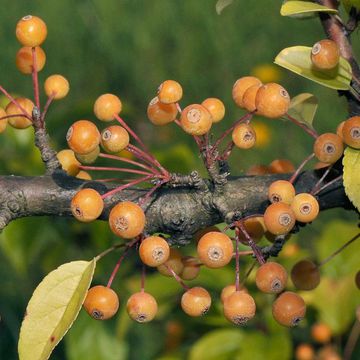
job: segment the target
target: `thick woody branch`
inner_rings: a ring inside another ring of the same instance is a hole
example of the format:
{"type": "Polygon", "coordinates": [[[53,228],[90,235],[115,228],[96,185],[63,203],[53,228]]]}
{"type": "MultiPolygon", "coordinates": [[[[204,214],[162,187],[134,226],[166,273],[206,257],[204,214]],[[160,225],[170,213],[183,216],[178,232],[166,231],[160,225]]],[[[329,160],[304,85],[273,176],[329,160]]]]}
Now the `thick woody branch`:
{"type": "MultiPolygon", "coordinates": [[[[153,193],[145,208],[147,221],[146,232],[151,233],[158,232],[171,235],[171,243],[186,244],[197,230],[231,219],[235,213],[244,216],[254,214],[263,213],[268,204],[267,197],[267,190],[270,183],[278,178],[288,178],[289,175],[247,176],[232,178],[225,184],[222,192],[214,191],[214,187],[210,181],[204,180],[208,190],[186,186],[173,188],[162,187],[153,193]]],[[[103,194],[118,185],[91,181],[86,182],[66,175],[63,171],[56,171],[52,174],[38,177],[0,176],[0,229],[4,228],[8,223],[16,218],[34,216],[71,216],[70,207],[70,202],[75,193],[82,187],[91,187],[103,194]]],[[[337,207],[348,209],[352,208],[345,194],[340,180],[318,195],[321,210],[337,207]]],[[[106,201],[106,206],[101,218],[106,220],[111,207],[117,202],[123,200],[138,200],[147,193],[146,189],[128,189],[106,201]]],[[[321,177],[322,171],[309,171],[301,174],[296,183],[297,192],[309,192],[321,177]]]]}

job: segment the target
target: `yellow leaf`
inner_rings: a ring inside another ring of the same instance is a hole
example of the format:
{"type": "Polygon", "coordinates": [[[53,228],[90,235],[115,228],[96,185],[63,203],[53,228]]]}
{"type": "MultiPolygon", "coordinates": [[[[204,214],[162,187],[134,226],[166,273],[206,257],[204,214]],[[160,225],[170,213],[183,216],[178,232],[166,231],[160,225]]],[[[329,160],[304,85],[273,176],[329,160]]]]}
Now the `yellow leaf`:
{"type": "Polygon", "coordinates": [[[20,335],[18,346],[19,360],[43,360],[48,359],[52,351],[69,329],[79,313],[92,279],[96,264],[95,259],[91,261],[76,261],[64,264],[59,267],[47,275],[38,286],[35,290],[28,304],[25,316],[21,326],[20,335]]]}
{"type": "Polygon", "coordinates": [[[308,15],[312,16],[318,12],[322,12],[336,14],[339,12],[335,9],[329,8],[328,7],[311,2],[303,1],[288,1],[282,5],[280,12],[281,16],[287,16],[296,17],[300,15],[308,15]]]}
{"type": "Polygon", "coordinates": [[[343,160],[343,182],[346,194],[355,207],[360,211],[360,150],[358,150],[348,147],[345,150],[343,160]]]}
{"type": "Polygon", "coordinates": [[[327,87],[338,90],[349,90],[352,77],[352,71],[351,66],[348,61],[341,57],[340,56],[339,64],[334,70],[322,71],[314,68],[311,61],[311,47],[301,46],[295,46],[293,47],[285,48],[278,54],[274,61],[277,64],[293,72],[320,84],[327,87]]]}
{"type": "Polygon", "coordinates": [[[309,93],[301,93],[291,99],[291,102],[289,107],[288,114],[302,123],[308,126],[309,128],[313,128],[312,126],[313,120],[317,110],[318,105],[318,101],[316,97],[309,93]]]}

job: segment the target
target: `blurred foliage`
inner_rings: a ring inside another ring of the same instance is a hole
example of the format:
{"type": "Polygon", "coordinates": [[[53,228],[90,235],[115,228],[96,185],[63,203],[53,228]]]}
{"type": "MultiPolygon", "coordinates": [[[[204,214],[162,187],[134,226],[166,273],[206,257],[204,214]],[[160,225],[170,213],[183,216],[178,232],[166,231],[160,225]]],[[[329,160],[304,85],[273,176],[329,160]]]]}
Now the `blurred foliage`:
{"type": "MultiPolygon", "coordinates": [[[[47,116],[47,126],[55,148],[59,150],[65,147],[65,134],[71,123],[81,118],[93,119],[92,106],[97,96],[107,91],[120,95],[124,105],[123,117],[136,129],[165,166],[172,170],[186,173],[194,169],[203,170],[192,139],[174,126],[155,128],[146,119],[146,106],[164,79],[177,79],[184,87],[182,106],[211,97],[219,97],[226,105],[226,119],[213,127],[217,134],[244,113],[232,104],[231,89],[236,78],[252,73],[267,81],[279,81],[288,89],[291,96],[306,92],[315,94],[320,101],[313,125],[319,132],[334,131],[338,123],[347,116],[346,102],[333,91],[273,65],[273,59],[283,48],[298,45],[310,46],[325,36],[317,19],[302,21],[281,17],[279,11],[282,2],[236,0],[218,15],[215,10],[216,1],[143,0],[15,1],[3,0],[0,31],[0,41],[3,50],[1,60],[1,84],[12,93],[31,97],[32,88],[30,78],[18,73],[13,59],[19,46],[13,33],[18,18],[30,13],[40,16],[47,22],[49,34],[44,46],[47,56],[47,65],[39,77],[42,82],[49,74],[60,73],[69,79],[71,86],[70,96],[52,106],[47,116]]],[[[304,295],[310,304],[306,320],[296,329],[285,329],[276,324],[271,317],[272,296],[256,293],[253,271],[246,284],[258,304],[257,317],[245,328],[237,329],[223,318],[219,294],[221,289],[235,280],[232,267],[216,270],[202,269],[199,278],[189,284],[201,284],[209,290],[213,299],[213,307],[205,318],[195,319],[184,316],[179,306],[181,290],[175,281],[149,270],[145,286],[159,301],[159,314],[155,321],[147,325],[133,324],[126,315],[126,298],[140,287],[140,264],[134,255],[125,260],[113,286],[120,295],[121,307],[117,317],[107,322],[95,322],[82,311],[78,320],[52,355],[51,359],[168,359],[292,359],[294,349],[299,343],[308,342],[319,348],[310,337],[310,325],[320,320],[328,324],[334,332],[336,344],[343,348],[355,317],[354,308],[359,302],[359,291],[355,288],[353,277],[359,266],[358,258],[359,244],[353,244],[345,251],[322,268],[323,277],[319,288],[304,295]]],[[[18,335],[23,313],[33,290],[45,274],[65,262],[80,259],[88,260],[117,241],[104,222],[82,225],[68,218],[19,219],[9,225],[0,236],[0,272],[2,276],[0,291],[0,359],[15,359],[18,335]]],[[[306,257],[321,261],[356,233],[357,214],[335,210],[321,214],[315,223],[291,238],[278,259],[288,270],[299,260],[306,257]]],[[[255,163],[268,164],[276,158],[288,158],[297,164],[312,151],[312,139],[288,122],[257,118],[254,123],[260,141],[255,149],[246,152],[235,150],[231,160],[236,176],[255,163]]],[[[41,175],[43,168],[38,151],[32,146],[33,130],[15,131],[8,129],[0,137],[0,174],[41,175]]],[[[116,252],[99,261],[94,280],[96,284],[106,282],[118,257],[116,252]]],[[[254,260],[245,258],[241,262],[241,275],[245,274],[254,260]]],[[[182,250],[188,255],[196,253],[193,245],[182,250]]],[[[359,54],[360,42],[354,41],[355,51],[359,54]]],[[[353,358],[360,358],[359,344],[353,358]]]]}

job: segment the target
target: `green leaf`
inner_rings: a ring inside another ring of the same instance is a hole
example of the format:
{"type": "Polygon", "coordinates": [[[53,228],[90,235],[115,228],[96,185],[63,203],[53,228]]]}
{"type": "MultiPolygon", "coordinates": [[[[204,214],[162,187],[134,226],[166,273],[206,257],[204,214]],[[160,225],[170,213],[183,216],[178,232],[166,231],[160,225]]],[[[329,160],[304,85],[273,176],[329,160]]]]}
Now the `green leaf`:
{"type": "Polygon", "coordinates": [[[279,13],[283,16],[298,17],[296,18],[310,17],[315,16],[319,12],[323,12],[332,14],[336,14],[339,12],[335,9],[329,8],[328,7],[311,2],[303,1],[288,1],[283,4],[279,13]]]}
{"type": "Polygon", "coordinates": [[[47,275],[41,282],[35,290],[27,306],[25,317],[22,323],[18,346],[19,360],[41,360],[48,359],[53,350],[71,326],[79,313],[92,279],[96,264],[95,259],[91,261],[76,261],[64,264],[59,267],[47,275]]]}
{"type": "Polygon", "coordinates": [[[216,4],[216,11],[219,16],[223,10],[227,7],[233,3],[233,0],[218,0],[216,4]]]}
{"type": "Polygon", "coordinates": [[[351,147],[347,147],[344,152],[343,163],[343,182],[346,194],[355,207],[360,211],[360,151],[352,148],[351,147]]]}
{"type": "Polygon", "coordinates": [[[334,69],[330,71],[322,71],[314,68],[311,61],[311,47],[301,46],[295,46],[293,47],[285,48],[278,54],[274,61],[278,65],[283,67],[293,72],[320,84],[326,87],[338,90],[349,90],[352,77],[352,72],[350,64],[344,58],[340,57],[339,65],[334,69]]]}
{"type": "Polygon", "coordinates": [[[238,329],[222,329],[209,332],[198,340],[193,346],[190,351],[189,360],[201,360],[205,359],[210,360],[229,360],[234,359],[234,356],[240,347],[244,337],[244,335],[242,331],[238,329]]]}
{"type": "Polygon", "coordinates": [[[313,120],[317,110],[318,106],[318,99],[313,95],[309,93],[302,93],[292,98],[291,101],[288,112],[288,114],[300,122],[306,125],[311,128],[313,128],[312,126],[313,120]]]}

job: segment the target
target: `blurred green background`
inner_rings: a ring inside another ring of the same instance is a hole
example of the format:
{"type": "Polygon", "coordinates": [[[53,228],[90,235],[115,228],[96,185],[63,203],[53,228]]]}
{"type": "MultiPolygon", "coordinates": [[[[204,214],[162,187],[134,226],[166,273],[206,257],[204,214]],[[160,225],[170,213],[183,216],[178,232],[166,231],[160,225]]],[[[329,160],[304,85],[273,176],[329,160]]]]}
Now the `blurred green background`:
{"type": "MultiPolygon", "coordinates": [[[[71,91],[68,97],[52,106],[47,116],[47,125],[55,149],[64,149],[66,131],[73,121],[83,118],[94,119],[92,108],[95,99],[102,93],[113,92],[121,98],[124,105],[123,117],[140,135],[169,170],[187,173],[195,168],[205,174],[192,139],[172,125],[155,129],[146,118],[146,105],[155,96],[158,85],[165,79],[175,79],[183,85],[184,95],[181,105],[200,102],[208,97],[217,97],[225,102],[227,114],[225,120],[212,129],[217,134],[245,112],[233,106],[230,89],[237,78],[250,74],[258,75],[264,81],[278,81],[287,88],[291,96],[304,92],[314,93],[319,98],[319,108],[314,124],[318,132],[335,131],[337,124],[347,117],[345,100],[332,91],[272,65],[273,59],[282,48],[294,45],[310,45],[325,36],[317,19],[302,21],[280,17],[279,12],[282,1],[257,0],[253,2],[237,0],[219,16],[215,10],[216,0],[113,0],[11,1],[3,0],[0,18],[0,42],[2,50],[0,73],[0,84],[13,94],[32,97],[31,77],[20,74],[15,67],[15,55],[19,47],[14,32],[16,22],[28,13],[40,16],[47,22],[49,35],[43,47],[47,55],[47,65],[40,75],[40,82],[52,73],[61,73],[70,80],[71,91]]],[[[247,327],[239,329],[231,325],[223,318],[219,295],[222,288],[235,280],[232,267],[220,270],[201,270],[201,276],[192,283],[201,284],[211,292],[213,299],[212,309],[206,317],[198,319],[187,318],[178,306],[182,291],[175,281],[150,272],[145,288],[157,298],[160,307],[158,317],[152,323],[144,325],[135,324],[128,319],[125,309],[127,297],[139,289],[138,262],[133,255],[124,262],[114,284],[121,300],[119,316],[107,322],[96,322],[82,312],[75,324],[52,355],[51,359],[87,360],[154,359],[291,359],[298,344],[305,342],[321,350],[324,346],[315,342],[310,335],[311,326],[318,321],[325,322],[333,331],[332,346],[342,352],[355,317],[355,309],[360,297],[352,279],[359,268],[359,244],[354,244],[322,269],[323,277],[319,289],[303,295],[309,305],[307,318],[299,328],[288,330],[275,323],[271,316],[272,296],[256,293],[252,275],[247,285],[258,306],[256,318],[247,327]]],[[[0,359],[15,359],[19,329],[26,305],[34,289],[45,274],[65,262],[77,259],[90,259],[117,241],[104,222],[84,225],[70,219],[34,218],[14,221],[0,235],[0,271],[2,278],[0,289],[0,359]]],[[[243,173],[252,164],[268,164],[276,158],[287,158],[297,164],[312,151],[312,140],[291,124],[283,121],[255,119],[259,142],[254,150],[234,151],[231,161],[234,175],[243,173]]],[[[300,259],[307,257],[317,260],[324,259],[358,231],[356,213],[331,210],[321,214],[317,221],[289,240],[280,261],[288,270],[300,259]]],[[[0,137],[0,174],[41,175],[43,168],[38,152],[33,146],[32,130],[15,131],[8,129],[0,137]]],[[[98,264],[93,283],[106,283],[119,254],[113,253],[98,264]]],[[[251,263],[251,258],[241,262],[242,276],[251,263]]],[[[194,246],[183,249],[184,254],[195,254],[194,246]]],[[[359,344],[352,359],[360,358],[359,344]]],[[[355,52],[359,54],[360,42],[355,40],[355,52]]]]}

